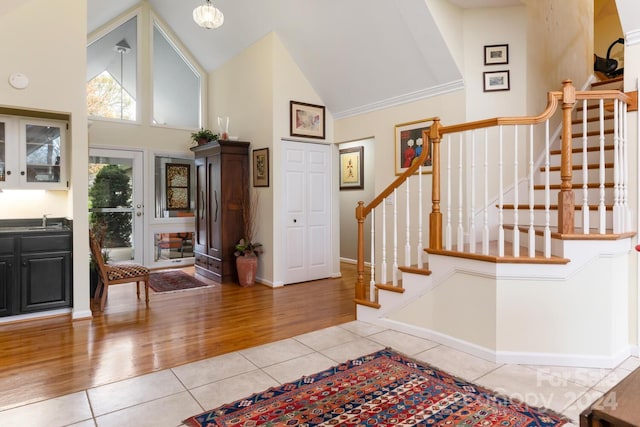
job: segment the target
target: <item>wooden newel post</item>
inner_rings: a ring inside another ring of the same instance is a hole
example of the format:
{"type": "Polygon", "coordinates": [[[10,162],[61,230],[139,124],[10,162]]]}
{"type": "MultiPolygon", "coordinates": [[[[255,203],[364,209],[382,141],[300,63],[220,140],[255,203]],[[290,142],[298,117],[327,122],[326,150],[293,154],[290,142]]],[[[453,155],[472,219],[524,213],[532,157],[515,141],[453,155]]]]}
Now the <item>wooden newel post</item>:
{"type": "Polygon", "coordinates": [[[562,90],[563,97],[562,104],[562,137],[561,142],[562,146],[561,159],[561,189],[558,195],[558,231],[562,234],[573,234],[575,230],[574,226],[575,206],[575,195],[572,189],[572,120],[571,116],[576,97],[574,87],[571,80],[564,80],[562,90]]]}
{"type": "Polygon", "coordinates": [[[442,250],[442,214],[440,210],[440,151],[440,145],[441,139],[440,130],[441,126],[439,118],[435,118],[430,130],[429,138],[433,144],[432,159],[432,211],[429,218],[429,249],[442,250]]]}
{"type": "Polygon", "coordinates": [[[355,210],[355,214],[357,222],[357,277],[355,289],[355,298],[358,300],[365,300],[364,273],[364,224],[365,220],[364,209],[364,202],[360,200],[355,210]]]}

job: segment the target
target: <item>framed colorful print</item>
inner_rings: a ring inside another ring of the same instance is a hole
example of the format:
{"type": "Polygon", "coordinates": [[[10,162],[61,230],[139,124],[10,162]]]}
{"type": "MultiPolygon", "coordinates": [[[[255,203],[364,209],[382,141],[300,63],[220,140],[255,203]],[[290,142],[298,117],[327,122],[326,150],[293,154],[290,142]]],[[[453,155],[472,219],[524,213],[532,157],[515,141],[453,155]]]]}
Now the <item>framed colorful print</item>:
{"type": "Polygon", "coordinates": [[[508,56],[508,44],[502,44],[500,45],[488,45],[484,46],[484,65],[489,65],[508,64],[509,59],[508,56]]]}
{"type": "Polygon", "coordinates": [[[190,205],[190,166],[186,164],[167,163],[165,166],[166,178],[166,194],[167,210],[180,210],[189,209],[190,205]]]}
{"type": "Polygon", "coordinates": [[[290,135],[303,137],[325,139],[325,106],[309,104],[295,101],[290,101],[290,135]]]}
{"type": "Polygon", "coordinates": [[[432,173],[432,160],[431,156],[432,150],[432,144],[430,140],[423,140],[423,131],[429,131],[433,119],[425,119],[416,121],[399,124],[395,126],[395,174],[400,175],[406,171],[416,160],[422,153],[423,150],[427,150],[427,156],[423,165],[423,173],[432,173]]]}
{"type": "Polygon", "coordinates": [[[510,78],[508,69],[503,71],[485,72],[483,73],[484,81],[484,92],[499,91],[506,91],[510,90],[510,78]]]}
{"type": "Polygon", "coordinates": [[[339,178],[340,186],[340,190],[353,189],[364,189],[364,179],[363,158],[364,146],[344,149],[339,150],[340,164],[340,174],[339,178]]]}
{"type": "Polygon", "coordinates": [[[269,187],[269,153],[268,148],[262,148],[253,150],[253,187],[269,187]]]}

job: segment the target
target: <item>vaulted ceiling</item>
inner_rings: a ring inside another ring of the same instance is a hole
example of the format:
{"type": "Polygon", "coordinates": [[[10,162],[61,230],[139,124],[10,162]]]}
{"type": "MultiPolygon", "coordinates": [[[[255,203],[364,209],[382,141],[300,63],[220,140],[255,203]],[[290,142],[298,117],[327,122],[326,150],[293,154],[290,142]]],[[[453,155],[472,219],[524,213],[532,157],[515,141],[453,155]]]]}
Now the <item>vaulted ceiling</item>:
{"type": "MultiPolygon", "coordinates": [[[[192,20],[192,10],[203,2],[199,0],[147,0],[152,9],[164,21],[207,71],[212,71],[272,31],[276,33],[334,117],[342,117],[420,98],[462,86],[462,77],[428,8],[426,0],[215,0],[211,2],[224,13],[225,21],[223,26],[214,30],[201,29],[192,20]]],[[[139,0],[88,0],[88,31],[92,32],[137,4],[139,0]]],[[[502,6],[520,4],[522,0],[448,0],[462,8],[502,6]]]]}

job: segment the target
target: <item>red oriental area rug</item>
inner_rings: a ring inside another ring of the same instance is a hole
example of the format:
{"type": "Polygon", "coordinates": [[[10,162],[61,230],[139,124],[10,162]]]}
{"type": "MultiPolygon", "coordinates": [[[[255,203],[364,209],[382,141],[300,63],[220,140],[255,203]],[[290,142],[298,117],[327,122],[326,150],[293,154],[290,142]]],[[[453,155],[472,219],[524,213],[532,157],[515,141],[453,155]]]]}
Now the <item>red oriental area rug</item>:
{"type": "Polygon", "coordinates": [[[390,349],[386,349],[342,364],[319,373],[265,391],[192,417],[184,421],[185,425],[198,427],[235,426],[347,426],[351,427],[368,426],[388,427],[399,426],[513,426],[540,427],[559,426],[569,421],[546,410],[530,407],[525,404],[499,396],[488,390],[456,378],[435,368],[402,355],[390,349]]]}
{"type": "Polygon", "coordinates": [[[149,283],[150,288],[157,292],[175,292],[194,288],[205,287],[213,287],[216,285],[211,285],[197,279],[191,275],[179,270],[173,270],[167,271],[154,272],[150,274],[149,283]]]}

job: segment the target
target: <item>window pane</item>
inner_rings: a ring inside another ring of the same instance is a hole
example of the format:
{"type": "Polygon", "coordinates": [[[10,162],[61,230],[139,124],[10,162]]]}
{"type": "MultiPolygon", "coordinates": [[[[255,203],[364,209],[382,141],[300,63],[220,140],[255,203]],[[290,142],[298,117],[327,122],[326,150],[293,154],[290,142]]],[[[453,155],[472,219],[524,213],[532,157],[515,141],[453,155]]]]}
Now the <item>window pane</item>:
{"type": "Polygon", "coordinates": [[[89,45],[87,49],[87,103],[89,116],[136,121],[137,77],[137,17],[133,17],[104,36],[89,45]]]}
{"type": "Polygon", "coordinates": [[[156,124],[195,129],[200,127],[200,101],[201,80],[198,74],[158,27],[154,24],[153,39],[153,119],[156,124]]]}

